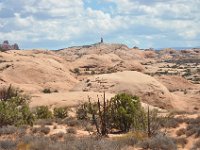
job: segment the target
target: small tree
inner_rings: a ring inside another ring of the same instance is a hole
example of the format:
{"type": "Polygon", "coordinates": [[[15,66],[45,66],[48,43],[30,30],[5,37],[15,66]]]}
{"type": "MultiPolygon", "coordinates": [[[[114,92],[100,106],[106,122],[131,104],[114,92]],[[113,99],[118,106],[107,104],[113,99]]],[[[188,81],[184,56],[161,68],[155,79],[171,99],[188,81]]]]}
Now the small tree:
{"type": "Polygon", "coordinates": [[[129,131],[131,127],[135,130],[138,129],[145,129],[146,127],[146,114],[141,106],[139,99],[137,96],[134,96],[124,93],[120,94],[117,94],[115,97],[111,98],[111,102],[110,111],[112,122],[111,124],[114,128],[119,129],[124,132],[125,132],[129,131]]]}
{"type": "Polygon", "coordinates": [[[10,125],[15,125],[17,126],[25,124],[33,125],[34,119],[34,117],[28,106],[29,102],[29,101],[28,97],[23,95],[18,92],[20,91],[16,89],[11,86],[10,85],[7,89],[5,88],[1,89],[0,92],[0,128],[1,126],[10,125]]]}
{"type": "Polygon", "coordinates": [[[105,92],[103,96],[103,101],[101,102],[99,97],[98,96],[97,103],[92,104],[89,97],[89,103],[85,104],[80,111],[85,116],[82,118],[87,118],[89,117],[88,113],[92,115],[92,119],[91,117],[93,123],[96,127],[97,131],[98,134],[103,136],[108,134],[112,128],[113,128],[117,129],[123,132],[127,132],[132,128],[135,130],[145,130],[146,132],[147,122],[147,117],[145,112],[141,106],[140,102],[138,97],[129,95],[124,93],[123,94],[119,94],[109,100],[106,100],[105,96],[105,92]]]}

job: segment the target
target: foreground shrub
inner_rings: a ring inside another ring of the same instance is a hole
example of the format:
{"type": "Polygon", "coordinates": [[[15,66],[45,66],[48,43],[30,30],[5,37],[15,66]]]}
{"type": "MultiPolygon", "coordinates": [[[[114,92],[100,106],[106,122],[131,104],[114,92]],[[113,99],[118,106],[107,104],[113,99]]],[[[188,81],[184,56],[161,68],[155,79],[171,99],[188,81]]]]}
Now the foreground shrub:
{"type": "Polygon", "coordinates": [[[0,147],[1,149],[10,150],[14,150],[16,148],[17,144],[15,141],[10,140],[6,140],[4,141],[0,141],[0,147]]]}
{"type": "Polygon", "coordinates": [[[40,132],[45,133],[43,134],[48,134],[50,132],[50,128],[48,127],[43,126],[39,128],[40,132]]]}
{"type": "Polygon", "coordinates": [[[179,136],[184,135],[186,133],[186,129],[184,128],[182,128],[176,131],[176,135],[179,136]]]}
{"type": "Polygon", "coordinates": [[[45,119],[52,118],[52,112],[49,110],[48,106],[38,106],[37,108],[36,106],[35,114],[38,120],[39,119],[45,119]]]}
{"type": "Polygon", "coordinates": [[[65,136],[64,141],[54,140],[51,139],[53,138],[45,137],[40,137],[42,136],[36,137],[28,136],[21,142],[31,145],[29,150],[38,150],[42,149],[47,150],[119,150],[123,149],[127,146],[126,143],[128,142],[120,142],[117,140],[110,140],[106,138],[99,139],[92,137],[85,137],[79,138],[74,136],[70,134],[69,134],[65,136]]]}
{"type": "Polygon", "coordinates": [[[68,108],[66,107],[62,107],[58,108],[54,108],[54,112],[53,113],[55,118],[61,118],[62,119],[68,117],[68,108]]]}
{"type": "Polygon", "coordinates": [[[176,138],[175,141],[177,144],[178,145],[182,146],[180,147],[182,148],[186,147],[185,146],[188,142],[189,141],[185,138],[176,138]]]}
{"type": "Polygon", "coordinates": [[[141,106],[140,100],[137,96],[133,96],[125,93],[119,94],[118,94],[109,101],[105,99],[105,94],[104,92],[103,98],[103,102],[101,103],[99,98],[98,98],[96,103],[91,103],[90,99],[89,97],[89,102],[81,106],[77,112],[77,115],[78,119],[86,119],[91,120],[92,123],[96,126],[97,132],[97,133],[101,135],[105,135],[110,132],[112,128],[116,129],[122,132],[127,132],[131,129],[136,130],[145,130],[146,132],[147,124],[147,117],[146,113],[141,106]]]}
{"type": "Polygon", "coordinates": [[[139,144],[142,148],[147,149],[153,149],[157,150],[155,149],[166,150],[176,150],[177,148],[175,141],[171,138],[163,135],[158,134],[160,135],[156,135],[156,136],[149,139],[147,139],[143,141],[139,144]]]}
{"type": "Polygon", "coordinates": [[[17,128],[14,126],[4,126],[0,128],[0,135],[9,134],[13,134],[17,132],[17,128]]]}
{"type": "Polygon", "coordinates": [[[39,119],[35,121],[35,124],[40,125],[44,125],[42,126],[47,125],[53,125],[54,119],[49,118],[47,119],[39,119]]]}
{"type": "Polygon", "coordinates": [[[67,129],[67,133],[76,134],[77,132],[78,131],[74,128],[71,127],[67,129]]]}
{"type": "Polygon", "coordinates": [[[34,119],[33,113],[31,112],[28,103],[29,105],[29,100],[27,96],[23,95],[20,94],[18,90],[15,90],[11,87],[10,86],[7,90],[7,92],[6,93],[4,88],[2,93],[1,89],[0,91],[1,92],[0,107],[0,127],[8,125],[13,125],[20,126],[18,125],[28,124],[33,125],[34,119]]]}
{"type": "Polygon", "coordinates": [[[199,150],[200,148],[200,140],[196,141],[198,142],[195,142],[191,150],[199,150]]]}
{"type": "Polygon", "coordinates": [[[146,129],[146,117],[145,113],[142,108],[140,102],[139,98],[135,96],[127,95],[129,94],[121,93],[123,94],[119,94],[112,98],[111,97],[110,115],[111,115],[109,119],[111,119],[112,123],[111,124],[114,128],[119,129],[122,131],[127,132],[132,126],[135,130],[138,129],[146,129]]]}
{"type": "Polygon", "coordinates": [[[43,126],[39,127],[35,127],[31,129],[31,130],[33,134],[40,133],[48,134],[50,132],[50,128],[48,127],[43,126]]]}
{"type": "Polygon", "coordinates": [[[69,126],[74,127],[75,126],[79,126],[80,124],[80,123],[76,118],[70,117],[68,118],[66,118],[63,122],[69,126]]]}
{"type": "Polygon", "coordinates": [[[189,136],[195,135],[195,139],[196,138],[200,137],[200,117],[196,117],[198,118],[192,118],[187,120],[188,125],[186,129],[186,135],[189,136]]]}

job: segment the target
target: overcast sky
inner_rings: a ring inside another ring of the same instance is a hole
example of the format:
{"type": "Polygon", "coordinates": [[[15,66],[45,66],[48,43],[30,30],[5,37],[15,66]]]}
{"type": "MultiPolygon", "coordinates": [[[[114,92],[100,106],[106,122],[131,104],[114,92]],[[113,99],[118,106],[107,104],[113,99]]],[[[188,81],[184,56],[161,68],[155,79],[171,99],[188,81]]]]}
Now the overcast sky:
{"type": "Polygon", "coordinates": [[[127,45],[130,47],[137,46],[141,48],[145,48],[154,47],[154,48],[167,47],[200,46],[200,0],[0,0],[0,43],[4,40],[9,40],[11,44],[17,42],[22,49],[40,48],[51,49],[57,49],[77,45],[91,44],[99,41],[102,36],[105,42],[110,43],[122,43],[127,45]]]}

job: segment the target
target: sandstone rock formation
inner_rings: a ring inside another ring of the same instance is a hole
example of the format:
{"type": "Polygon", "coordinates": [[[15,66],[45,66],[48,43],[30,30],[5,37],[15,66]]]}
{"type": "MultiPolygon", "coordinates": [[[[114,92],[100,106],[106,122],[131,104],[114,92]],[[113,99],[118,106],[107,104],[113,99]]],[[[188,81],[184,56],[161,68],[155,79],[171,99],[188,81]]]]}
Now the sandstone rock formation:
{"type": "Polygon", "coordinates": [[[10,45],[8,40],[6,40],[1,44],[0,45],[0,51],[14,50],[19,50],[19,48],[18,44],[14,43],[16,44],[10,45]]]}

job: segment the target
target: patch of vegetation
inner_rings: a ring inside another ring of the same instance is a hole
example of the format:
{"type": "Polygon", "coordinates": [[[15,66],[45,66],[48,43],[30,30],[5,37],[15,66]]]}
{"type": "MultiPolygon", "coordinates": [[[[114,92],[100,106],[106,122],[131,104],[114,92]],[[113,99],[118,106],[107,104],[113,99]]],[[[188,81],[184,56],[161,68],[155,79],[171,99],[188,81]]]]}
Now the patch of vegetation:
{"type": "Polygon", "coordinates": [[[191,150],[198,150],[200,147],[200,140],[199,140],[196,142],[195,143],[192,148],[191,150]]]}
{"type": "Polygon", "coordinates": [[[177,136],[181,136],[185,134],[186,133],[186,129],[184,128],[182,128],[178,130],[177,129],[176,134],[177,136]]]}
{"type": "Polygon", "coordinates": [[[67,117],[68,117],[68,108],[66,107],[61,107],[57,108],[54,108],[53,114],[55,118],[59,118],[63,119],[67,117]]]}
{"type": "Polygon", "coordinates": [[[170,150],[168,149],[172,150],[176,150],[177,148],[175,141],[171,138],[163,135],[156,135],[156,136],[149,139],[147,139],[139,143],[139,146],[143,148],[144,149],[155,149],[170,150]]]}
{"type": "Polygon", "coordinates": [[[43,91],[43,93],[48,93],[46,94],[51,93],[52,93],[51,89],[49,88],[45,88],[43,91]]]}
{"type": "Polygon", "coordinates": [[[17,132],[17,128],[14,126],[4,126],[0,128],[0,135],[9,134],[13,134],[17,132]]]}
{"type": "Polygon", "coordinates": [[[29,100],[27,96],[21,94],[19,90],[10,86],[7,89],[5,88],[0,89],[0,127],[8,125],[15,125],[17,126],[25,124],[33,125],[34,119],[33,113],[30,111],[29,106],[29,100]]]}
{"type": "Polygon", "coordinates": [[[17,142],[12,140],[3,140],[5,141],[0,141],[0,148],[4,150],[14,150],[16,148],[17,144],[17,142]]]}
{"type": "Polygon", "coordinates": [[[195,118],[197,119],[192,118],[187,120],[188,125],[186,129],[186,136],[190,136],[195,135],[196,138],[199,138],[200,136],[200,117],[195,118]]]}
{"type": "Polygon", "coordinates": [[[77,114],[78,119],[88,119],[96,126],[97,132],[97,133],[101,135],[105,135],[113,129],[113,128],[121,132],[127,132],[131,129],[136,130],[146,130],[147,124],[147,118],[146,114],[141,106],[140,102],[138,97],[129,95],[124,93],[120,94],[119,94],[114,97],[109,101],[105,101],[105,92],[104,94],[103,103],[100,103],[99,97],[96,103],[91,103],[90,101],[84,104],[78,109],[77,114]]]}
{"type": "Polygon", "coordinates": [[[48,134],[50,132],[50,128],[49,127],[41,126],[43,127],[39,128],[39,130],[41,133],[48,134]]]}
{"type": "Polygon", "coordinates": [[[76,118],[71,117],[67,118],[64,120],[62,121],[69,126],[73,127],[81,125],[80,124],[80,123],[76,118]]]}
{"type": "Polygon", "coordinates": [[[52,113],[49,109],[48,106],[39,106],[35,108],[35,114],[37,119],[45,119],[52,118],[53,117],[52,113]]]}
{"type": "Polygon", "coordinates": [[[182,137],[180,138],[176,138],[175,140],[176,144],[182,148],[186,147],[185,146],[188,142],[188,140],[186,138],[182,137]]]}
{"type": "Polygon", "coordinates": [[[79,75],[80,73],[80,69],[78,68],[74,68],[73,73],[74,71],[74,73],[79,75]]]}
{"type": "Polygon", "coordinates": [[[77,130],[75,128],[71,127],[67,129],[67,133],[76,134],[77,132],[77,130]]]}

